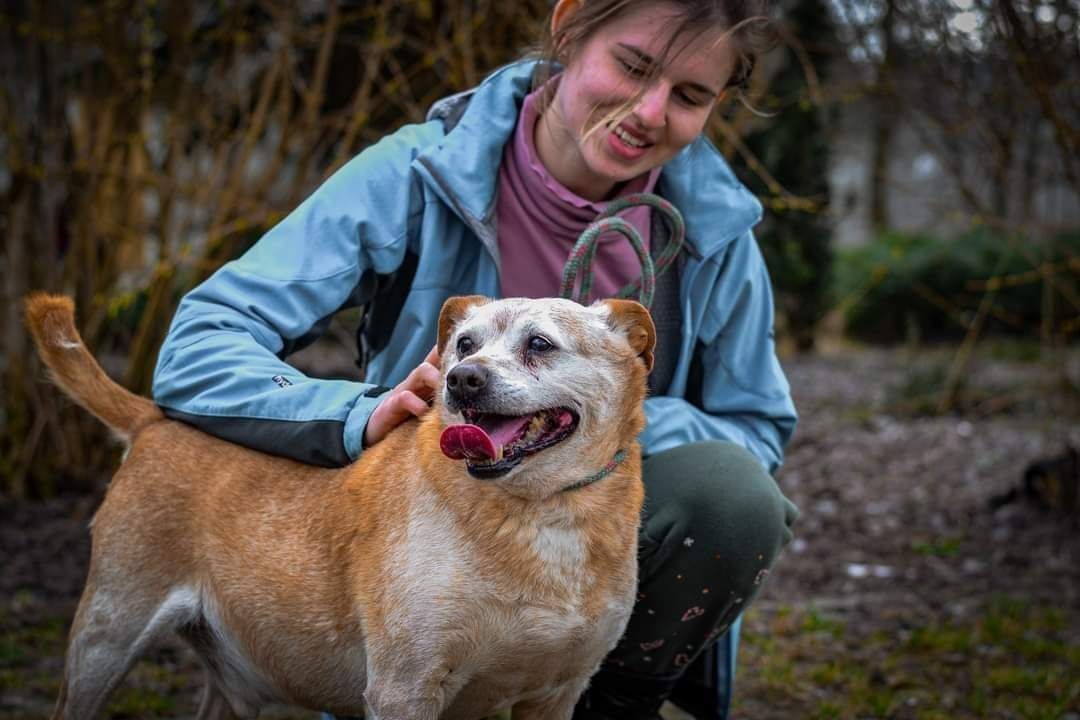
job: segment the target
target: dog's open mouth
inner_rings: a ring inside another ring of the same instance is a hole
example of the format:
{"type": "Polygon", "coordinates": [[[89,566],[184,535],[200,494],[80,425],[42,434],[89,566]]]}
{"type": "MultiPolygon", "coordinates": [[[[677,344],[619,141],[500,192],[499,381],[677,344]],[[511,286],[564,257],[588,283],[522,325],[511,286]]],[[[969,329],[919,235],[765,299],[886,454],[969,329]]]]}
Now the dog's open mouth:
{"type": "Polygon", "coordinates": [[[487,479],[500,477],[508,472],[527,456],[554,445],[568,437],[576,428],[579,420],[578,415],[568,408],[553,408],[522,416],[505,416],[466,409],[462,411],[464,423],[446,427],[440,437],[442,453],[453,459],[465,459],[468,472],[475,477],[487,479]]]}

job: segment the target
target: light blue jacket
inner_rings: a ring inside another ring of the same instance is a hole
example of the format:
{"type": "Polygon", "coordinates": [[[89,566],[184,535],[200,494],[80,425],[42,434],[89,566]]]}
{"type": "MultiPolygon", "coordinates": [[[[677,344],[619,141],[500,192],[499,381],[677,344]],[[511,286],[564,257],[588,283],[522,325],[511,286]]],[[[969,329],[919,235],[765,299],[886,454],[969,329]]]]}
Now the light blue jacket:
{"type": "MultiPolygon", "coordinates": [[[[227,264],[182,299],[158,358],[153,385],[154,400],[169,414],[244,445],[322,465],[344,465],[361,454],[363,430],[385,387],[398,383],[421,362],[435,341],[438,312],[445,298],[466,293],[500,297],[495,215],[498,170],[504,145],[512,135],[522,98],[529,92],[533,62],[524,60],[496,71],[476,89],[438,104],[427,122],[406,126],[354,157],[242,257],[227,264]],[[405,264],[416,270],[382,347],[372,356],[364,382],[308,379],[280,359],[311,338],[338,310],[370,301],[405,264]]],[[[683,319],[673,377],[664,395],[646,400],[647,426],[640,440],[646,455],[699,439],[728,439],[748,448],[771,471],[778,467],[797,419],[788,386],[774,352],[772,288],[751,228],[761,219],[761,204],[739,183],[721,156],[705,138],[699,138],[664,166],[656,191],[681,210],[687,222],[688,250],[680,271],[679,300],[683,319]]]]}

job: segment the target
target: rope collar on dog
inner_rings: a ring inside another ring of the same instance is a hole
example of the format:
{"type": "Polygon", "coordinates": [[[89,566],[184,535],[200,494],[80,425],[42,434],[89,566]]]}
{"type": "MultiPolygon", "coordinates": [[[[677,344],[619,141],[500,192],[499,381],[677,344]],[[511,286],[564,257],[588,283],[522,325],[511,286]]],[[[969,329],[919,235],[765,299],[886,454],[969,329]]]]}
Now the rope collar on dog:
{"type": "Polygon", "coordinates": [[[605,466],[595,473],[573,484],[563,488],[563,491],[570,491],[582,488],[598,481],[602,479],[613,472],[618,465],[626,459],[628,453],[623,449],[619,449],[612,458],[605,466]]]}
{"type": "Polygon", "coordinates": [[[685,222],[675,206],[655,194],[642,193],[631,195],[612,201],[582,233],[572,249],[564,268],[559,297],[566,299],[573,299],[582,304],[587,302],[593,279],[592,266],[600,234],[611,231],[618,232],[625,236],[635,250],[643,271],[639,279],[626,285],[615,296],[619,298],[630,298],[637,292],[639,302],[647,308],[651,306],[655,290],[656,278],[671,266],[682,248],[685,238],[685,222]],[[642,237],[630,222],[615,215],[631,207],[643,205],[651,207],[659,211],[669,226],[670,236],[668,243],[654,261],[645,248],[642,237]],[[581,279],[576,297],[573,290],[581,279]]]}

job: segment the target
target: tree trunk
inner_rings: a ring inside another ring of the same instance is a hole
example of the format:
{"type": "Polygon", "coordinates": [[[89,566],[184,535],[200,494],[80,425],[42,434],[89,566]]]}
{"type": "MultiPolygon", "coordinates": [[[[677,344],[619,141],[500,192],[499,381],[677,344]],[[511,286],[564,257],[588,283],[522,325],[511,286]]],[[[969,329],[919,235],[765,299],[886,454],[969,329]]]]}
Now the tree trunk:
{"type": "Polygon", "coordinates": [[[895,0],[887,0],[881,24],[882,62],[878,68],[877,82],[874,89],[875,117],[873,156],[871,171],[871,225],[876,234],[887,228],[889,222],[887,200],[889,181],[889,160],[895,126],[895,107],[891,101],[894,95],[891,77],[895,56],[892,39],[895,21],[895,0]]]}

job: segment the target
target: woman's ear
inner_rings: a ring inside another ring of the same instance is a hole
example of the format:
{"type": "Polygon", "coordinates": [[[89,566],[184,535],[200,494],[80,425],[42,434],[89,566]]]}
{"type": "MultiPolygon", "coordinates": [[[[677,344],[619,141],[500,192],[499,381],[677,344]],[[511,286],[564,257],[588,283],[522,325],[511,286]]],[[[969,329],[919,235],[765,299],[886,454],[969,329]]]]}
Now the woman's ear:
{"type": "Polygon", "coordinates": [[[557,0],[554,8],[552,12],[551,27],[551,33],[554,36],[564,24],[580,7],[581,0],[557,0]]]}

